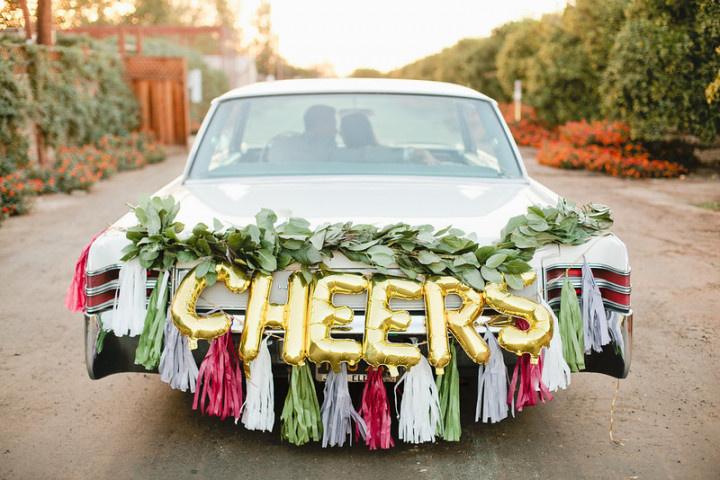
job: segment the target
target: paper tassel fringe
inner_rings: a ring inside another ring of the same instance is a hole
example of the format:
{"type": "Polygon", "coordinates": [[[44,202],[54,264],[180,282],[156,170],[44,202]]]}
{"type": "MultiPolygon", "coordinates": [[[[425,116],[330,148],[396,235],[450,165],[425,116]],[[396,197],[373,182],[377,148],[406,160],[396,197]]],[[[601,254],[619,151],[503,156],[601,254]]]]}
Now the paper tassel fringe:
{"type": "Polygon", "coordinates": [[[94,241],[106,230],[102,230],[95,235],[82,250],[78,259],[75,265],[73,280],[69,286],[66,294],[65,303],[67,309],[74,312],[78,312],[85,309],[87,301],[85,289],[86,285],[86,267],[90,249],[94,241]]]}
{"type": "Polygon", "coordinates": [[[543,402],[550,401],[553,397],[542,381],[542,358],[539,358],[537,364],[531,363],[530,354],[525,354],[519,357],[514,370],[507,401],[508,404],[512,404],[514,393],[519,381],[519,386],[515,403],[515,407],[518,411],[522,411],[525,406],[533,406],[537,404],[539,398],[543,402]]]}
{"type": "Polygon", "coordinates": [[[602,347],[610,342],[608,322],[601,294],[590,267],[584,258],[582,269],[582,315],[584,330],[584,351],[587,355],[593,351],[598,352],[602,352],[602,347]]]}
{"type": "Polygon", "coordinates": [[[236,422],[240,417],[242,402],[242,373],[230,332],[213,340],[207,353],[200,367],[198,375],[198,387],[194,395],[193,409],[198,409],[198,405],[202,413],[213,416],[218,416],[223,420],[229,416],[233,416],[236,422]]]}
{"type": "Polygon", "coordinates": [[[439,400],[441,411],[441,415],[443,426],[442,438],[447,441],[459,441],[461,434],[460,409],[459,392],[459,372],[457,366],[456,356],[457,354],[455,345],[451,342],[450,346],[451,360],[443,375],[439,375],[436,380],[436,384],[439,394],[439,400]]]}
{"type": "Polygon", "coordinates": [[[551,392],[557,391],[558,388],[565,389],[570,385],[571,379],[571,371],[563,356],[563,344],[559,326],[559,322],[557,317],[548,303],[543,300],[543,305],[551,314],[553,321],[553,335],[549,346],[544,351],[543,361],[542,380],[551,392]]]}
{"type": "Polygon", "coordinates": [[[377,368],[369,367],[367,371],[367,379],[364,386],[360,413],[367,427],[367,431],[365,439],[366,443],[370,450],[381,449],[388,449],[394,447],[394,442],[391,435],[391,422],[390,409],[387,394],[383,380],[383,366],[377,368]]]}
{"type": "Polygon", "coordinates": [[[165,327],[165,344],[159,364],[159,370],[161,381],[169,384],[171,388],[183,391],[189,390],[194,394],[196,390],[196,383],[198,375],[198,368],[189,346],[187,337],[181,334],[175,326],[168,311],[165,327]]]}
{"type": "Polygon", "coordinates": [[[325,382],[324,399],[321,409],[323,432],[322,448],[330,446],[343,446],[349,435],[352,444],[352,422],[354,421],[359,435],[364,439],[366,435],[366,424],[358,412],[354,409],[349,392],[347,373],[347,365],[343,363],[338,373],[331,369],[325,382]]]}
{"type": "Polygon", "coordinates": [[[145,268],[141,266],[139,259],[135,258],[123,264],[119,273],[118,287],[112,313],[111,324],[108,329],[112,330],[117,337],[126,335],[135,336],[141,334],[143,329],[146,315],[146,293],[147,273],[145,268]]]}
{"type": "Polygon", "coordinates": [[[404,383],[398,426],[399,438],[406,442],[413,443],[433,442],[437,434],[442,434],[442,422],[440,414],[440,408],[437,388],[433,378],[432,370],[426,358],[422,356],[419,363],[408,370],[401,378],[395,386],[395,396],[397,405],[397,388],[404,383]]]}
{"type": "Polygon", "coordinates": [[[293,366],[292,369],[290,386],[281,416],[281,438],[296,446],[300,446],[312,440],[319,441],[322,435],[322,423],[319,406],[314,384],[308,364],[300,366],[293,366]]]}
{"type": "Polygon", "coordinates": [[[265,337],[262,341],[258,355],[250,364],[250,376],[246,380],[247,395],[242,414],[242,424],[249,430],[272,431],[275,419],[274,408],[274,388],[271,358],[268,346],[268,337],[265,337]]]}
{"type": "Polygon", "coordinates": [[[479,421],[481,414],[483,423],[496,423],[508,417],[508,402],[507,368],[505,365],[503,355],[494,334],[488,329],[483,337],[490,348],[490,357],[486,366],[480,365],[478,369],[478,395],[475,420],[479,421]]]}
{"type": "Polygon", "coordinates": [[[574,288],[570,283],[566,275],[561,292],[561,303],[559,319],[560,331],[562,339],[563,349],[563,355],[568,365],[572,372],[577,372],[585,369],[584,358],[584,341],[583,324],[578,299],[574,288]]]}
{"type": "Polygon", "coordinates": [[[142,365],[148,370],[152,370],[156,368],[160,361],[165,322],[167,316],[168,300],[168,292],[169,272],[163,270],[159,275],[158,280],[149,300],[143,331],[140,337],[136,351],[135,360],[135,364],[142,365]]]}

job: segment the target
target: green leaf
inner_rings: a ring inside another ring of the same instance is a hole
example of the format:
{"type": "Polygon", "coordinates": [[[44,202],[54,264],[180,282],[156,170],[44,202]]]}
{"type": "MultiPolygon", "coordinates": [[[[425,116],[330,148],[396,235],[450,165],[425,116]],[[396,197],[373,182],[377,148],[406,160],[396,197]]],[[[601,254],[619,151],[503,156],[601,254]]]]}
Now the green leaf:
{"type": "Polygon", "coordinates": [[[488,258],[484,265],[490,269],[494,269],[498,267],[507,258],[507,254],[497,253],[488,258]]]}
{"type": "Polygon", "coordinates": [[[390,267],[394,262],[394,253],[392,249],[388,247],[381,245],[376,245],[367,249],[367,254],[368,254],[372,262],[380,266],[385,267],[390,267]]]}
{"type": "Polygon", "coordinates": [[[483,279],[479,270],[475,269],[466,269],[461,272],[461,280],[470,286],[477,290],[481,290],[485,288],[485,283],[483,279]]]}
{"type": "Polygon", "coordinates": [[[420,263],[426,265],[442,261],[442,258],[434,253],[428,250],[421,250],[418,254],[417,258],[420,263]]]}
{"type": "Polygon", "coordinates": [[[256,220],[256,224],[260,229],[267,230],[274,230],[274,225],[277,221],[277,216],[274,211],[267,209],[263,209],[255,216],[256,220]]]}
{"type": "Polygon", "coordinates": [[[531,266],[526,262],[522,260],[518,259],[514,259],[503,263],[500,267],[501,270],[510,274],[520,274],[531,270],[531,266]]]}
{"type": "Polygon", "coordinates": [[[493,268],[489,268],[488,266],[482,266],[481,271],[482,277],[489,282],[494,283],[498,283],[502,282],[503,278],[501,273],[497,270],[493,268]]]}
{"type": "Polygon", "coordinates": [[[519,275],[509,274],[504,274],[504,278],[508,286],[513,289],[520,290],[524,288],[524,284],[522,279],[519,275]]]}
{"type": "Polygon", "coordinates": [[[257,257],[259,264],[260,268],[264,271],[270,273],[276,270],[277,266],[277,261],[275,257],[272,252],[267,250],[262,249],[257,252],[257,257]]]}

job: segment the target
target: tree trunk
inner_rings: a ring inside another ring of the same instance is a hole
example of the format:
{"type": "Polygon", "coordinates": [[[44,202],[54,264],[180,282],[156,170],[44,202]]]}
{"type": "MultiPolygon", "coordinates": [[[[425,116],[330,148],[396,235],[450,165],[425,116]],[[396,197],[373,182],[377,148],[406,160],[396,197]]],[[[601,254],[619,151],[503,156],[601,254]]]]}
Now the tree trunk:
{"type": "Polygon", "coordinates": [[[51,0],[38,0],[37,11],[37,43],[44,45],[52,45],[53,42],[52,37],[52,7],[51,0]]]}
{"type": "Polygon", "coordinates": [[[32,21],[30,15],[29,9],[27,4],[27,0],[19,0],[19,5],[23,15],[25,32],[26,38],[28,40],[32,39],[32,21]]]}

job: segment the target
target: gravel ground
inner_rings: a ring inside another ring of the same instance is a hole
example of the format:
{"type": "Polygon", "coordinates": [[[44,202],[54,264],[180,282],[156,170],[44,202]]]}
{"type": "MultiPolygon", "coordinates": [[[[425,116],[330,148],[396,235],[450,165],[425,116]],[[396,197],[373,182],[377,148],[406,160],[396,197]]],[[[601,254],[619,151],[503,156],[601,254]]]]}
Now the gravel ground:
{"type": "Polygon", "coordinates": [[[184,159],[177,154],[166,162],[101,183],[90,194],[58,195],[40,198],[32,214],[3,222],[0,232],[0,303],[3,307],[0,376],[0,478],[178,478],[236,476],[251,478],[456,478],[717,478],[720,471],[719,370],[717,366],[720,334],[713,329],[720,326],[720,213],[693,206],[704,201],[720,201],[719,180],[625,181],[588,173],[552,170],[527,161],[532,175],[550,188],[578,202],[593,201],[608,203],[616,214],[616,231],[629,246],[633,268],[633,305],[635,312],[635,340],[631,375],[621,383],[615,414],[615,435],[623,445],[611,444],[607,432],[616,380],[597,374],[575,374],[572,386],[548,404],[525,410],[515,419],[496,425],[472,424],[475,398],[463,398],[464,431],[460,443],[416,446],[400,445],[388,452],[369,452],[362,447],[324,450],[315,445],[297,448],[280,443],[279,434],[260,434],[192,412],[190,396],[169,389],[154,375],[122,374],[91,382],[84,367],[81,316],[64,311],[63,298],[79,250],[94,233],[126,211],[125,204],[157,189],[181,171],[184,159]]]}

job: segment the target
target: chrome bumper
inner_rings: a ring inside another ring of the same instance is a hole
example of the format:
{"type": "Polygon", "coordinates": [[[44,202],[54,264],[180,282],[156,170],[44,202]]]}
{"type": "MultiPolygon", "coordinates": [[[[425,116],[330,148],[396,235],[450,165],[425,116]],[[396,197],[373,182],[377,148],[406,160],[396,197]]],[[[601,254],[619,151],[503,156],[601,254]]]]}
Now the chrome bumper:
{"type": "MultiPolygon", "coordinates": [[[[117,337],[111,333],[107,333],[101,352],[97,352],[96,345],[99,332],[99,323],[95,314],[85,314],[85,353],[87,369],[90,379],[99,379],[112,374],[127,372],[157,373],[157,371],[147,371],[143,366],[134,364],[135,352],[139,337],[117,337]]],[[[632,330],[633,316],[632,312],[625,314],[611,311],[610,321],[620,322],[623,339],[623,355],[616,354],[615,346],[611,344],[600,353],[595,353],[585,356],[586,372],[596,372],[619,378],[627,378],[630,368],[632,349],[632,330]]],[[[477,376],[475,364],[459,349],[458,365],[462,376],[477,376]]],[[[285,367],[279,355],[279,342],[275,341],[270,348],[277,376],[285,367]]],[[[199,342],[198,348],[192,353],[199,366],[208,349],[208,342],[199,342]]],[[[505,364],[512,368],[516,360],[515,355],[504,352],[505,364]]],[[[411,334],[413,335],[398,335],[390,338],[403,342],[403,337],[424,337],[424,335],[411,334]]],[[[238,344],[240,334],[233,331],[234,342],[238,344]]],[[[356,337],[354,334],[347,337],[356,337]]]]}

